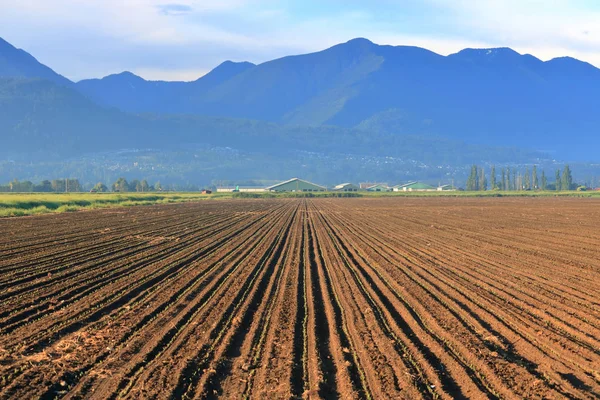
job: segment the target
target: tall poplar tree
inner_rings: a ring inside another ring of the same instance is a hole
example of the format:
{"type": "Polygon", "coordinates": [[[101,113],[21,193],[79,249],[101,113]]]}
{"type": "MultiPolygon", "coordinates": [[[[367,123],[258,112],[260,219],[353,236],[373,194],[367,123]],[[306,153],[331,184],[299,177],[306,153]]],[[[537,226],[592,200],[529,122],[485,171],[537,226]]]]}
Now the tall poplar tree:
{"type": "Polygon", "coordinates": [[[527,168],[526,171],[523,185],[526,190],[531,190],[531,181],[529,168],[527,168]]]}
{"type": "Polygon", "coordinates": [[[573,181],[572,180],[572,176],[569,165],[566,165],[563,171],[561,184],[562,190],[571,190],[573,181]]]}
{"type": "Polygon", "coordinates": [[[506,184],[506,169],[504,168],[502,168],[502,175],[501,188],[503,191],[506,190],[507,185],[506,184]]]}
{"type": "Polygon", "coordinates": [[[484,168],[482,166],[479,171],[479,178],[478,189],[476,190],[482,191],[486,191],[487,189],[487,180],[485,174],[484,168]]]}
{"type": "Polygon", "coordinates": [[[478,169],[476,165],[471,166],[471,171],[466,185],[467,191],[475,191],[477,190],[478,182],[478,169]]]}
{"type": "Polygon", "coordinates": [[[562,189],[561,186],[561,173],[560,169],[557,169],[555,175],[555,189],[556,191],[560,191],[562,189]]]}
{"type": "Polygon", "coordinates": [[[546,191],[547,189],[547,180],[544,169],[543,171],[542,169],[541,182],[541,189],[542,191],[546,191]]]}
{"type": "Polygon", "coordinates": [[[495,165],[492,165],[490,175],[490,186],[491,190],[495,190],[496,188],[496,174],[495,165]]]}
{"type": "Polygon", "coordinates": [[[537,166],[535,165],[533,166],[532,177],[532,185],[534,190],[538,190],[539,188],[539,181],[538,177],[537,166]]]}

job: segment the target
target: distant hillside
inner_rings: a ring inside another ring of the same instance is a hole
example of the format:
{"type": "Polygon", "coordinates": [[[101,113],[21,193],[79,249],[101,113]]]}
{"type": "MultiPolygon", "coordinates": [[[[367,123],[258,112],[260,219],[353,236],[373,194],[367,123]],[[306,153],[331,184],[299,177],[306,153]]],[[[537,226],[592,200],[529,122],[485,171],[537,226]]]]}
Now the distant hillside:
{"type": "Polygon", "coordinates": [[[68,86],[74,84],[63,76],[58,74],[48,67],[40,63],[32,56],[23,50],[16,48],[1,38],[0,39],[0,77],[13,77],[40,78],[49,80],[56,83],[68,86]]]}
{"type": "Polygon", "coordinates": [[[127,79],[112,83],[108,79],[97,82],[93,94],[84,82],[78,87],[100,103],[131,111],[167,112],[254,119],[297,125],[334,125],[344,127],[369,127],[393,133],[434,134],[462,141],[491,145],[521,146],[550,151],[558,157],[593,160],[597,153],[591,150],[600,144],[597,128],[600,124],[600,113],[596,111],[600,89],[600,70],[589,64],[570,58],[560,58],[544,62],[530,55],[521,55],[509,48],[487,49],[470,49],[445,57],[421,48],[401,46],[379,46],[365,39],[356,39],[317,53],[286,57],[257,65],[243,64],[228,74],[219,74],[219,79],[211,79],[223,66],[198,81],[190,83],[158,83],[127,79]]]}
{"type": "Polygon", "coordinates": [[[156,148],[171,149],[180,147],[186,143],[199,143],[261,153],[278,154],[282,157],[292,152],[303,151],[327,154],[352,154],[368,156],[379,156],[386,155],[431,163],[463,164],[483,160],[502,162],[522,161],[526,162],[543,155],[534,152],[512,148],[468,145],[462,142],[427,136],[395,135],[329,126],[316,127],[284,126],[273,123],[249,120],[217,117],[187,116],[134,115],[96,105],[75,90],[45,80],[16,78],[0,78],[0,131],[3,139],[0,154],[4,156],[23,154],[40,159],[57,156],[77,157],[86,154],[130,148],[156,148]]]}
{"type": "MultiPolygon", "coordinates": [[[[446,57],[421,48],[402,46],[381,46],[364,39],[355,39],[319,52],[283,58],[259,64],[226,62],[195,82],[150,82],[127,72],[95,80],[87,80],[74,84],[40,64],[26,53],[2,42],[1,51],[0,76],[37,76],[76,90],[88,99],[80,105],[72,104],[74,108],[98,105],[135,113],[180,114],[275,123],[280,136],[289,135],[299,126],[314,128],[298,128],[303,132],[321,132],[325,135],[332,135],[330,125],[363,139],[370,147],[396,151],[388,146],[398,135],[423,138],[434,137],[454,143],[477,144],[488,148],[509,147],[525,148],[546,152],[557,158],[576,160],[598,160],[600,114],[597,109],[600,86],[600,70],[589,64],[570,58],[561,58],[544,62],[530,55],[521,55],[508,48],[488,49],[468,49],[446,57]]],[[[144,124],[147,119],[101,109],[92,113],[108,119],[105,125],[115,131],[127,131],[122,137],[136,137],[143,142],[170,135],[170,131],[156,132],[157,126],[151,126],[139,132],[128,124],[144,124]]],[[[73,124],[66,104],[60,103],[65,120],[60,121],[48,112],[43,130],[55,125],[56,131],[68,131],[73,124]]],[[[335,143],[341,148],[356,142],[336,143],[336,135],[319,138],[313,151],[320,151],[322,143],[335,143]]],[[[255,143],[269,146],[269,124],[264,123],[255,143]]],[[[240,132],[225,132],[224,136],[244,136],[242,126],[235,126],[240,132]]],[[[48,110],[59,106],[46,96],[44,105],[48,110]]],[[[79,132],[78,135],[91,135],[99,124],[79,132]]],[[[13,87],[14,101],[21,101],[24,94],[15,92],[13,87]]],[[[29,135],[40,127],[22,126],[29,135]]],[[[435,153],[442,160],[446,154],[435,153]]]]}
{"type": "Polygon", "coordinates": [[[147,81],[129,72],[125,72],[100,79],[91,79],[78,82],[76,88],[92,100],[101,105],[115,107],[125,111],[138,113],[142,112],[175,113],[192,112],[189,101],[198,93],[205,93],[238,74],[254,66],[254,64],[245,62],[239,63],[228,61],[223,63],[206,75],[193,82],[179,82],[147,81]]]}
{"type": "Polygon", "coordinates": [[[87,152],[118,148],[135,144],[134,138],[142,133],[145,128],[141,119],[121,112],[100,107],[73,89],[44,80],[20,78],[0,78],[0,131],[2,135],[2,144],[0,151],[4,156],[19,153],[33,153],[39,156],[58,154],[65,156],[81,154],[87,152]]]}

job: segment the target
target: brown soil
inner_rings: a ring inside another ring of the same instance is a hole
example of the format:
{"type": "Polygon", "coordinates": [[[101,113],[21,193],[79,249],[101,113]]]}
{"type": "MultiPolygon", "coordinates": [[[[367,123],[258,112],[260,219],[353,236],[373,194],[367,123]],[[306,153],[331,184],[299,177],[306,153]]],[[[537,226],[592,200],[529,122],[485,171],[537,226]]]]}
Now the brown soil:
{"type": "Polygon", "coordinates": [[[0,220],[0,358],[0,398],[249,398],[280,399],[299,398],[414,399],[421,398],[600,399],[600,201],[591,199],[527,199],[387,198],[383,199],[298,199],[221,201],[131,208],[122,212],[96,211],[0,220]]]}

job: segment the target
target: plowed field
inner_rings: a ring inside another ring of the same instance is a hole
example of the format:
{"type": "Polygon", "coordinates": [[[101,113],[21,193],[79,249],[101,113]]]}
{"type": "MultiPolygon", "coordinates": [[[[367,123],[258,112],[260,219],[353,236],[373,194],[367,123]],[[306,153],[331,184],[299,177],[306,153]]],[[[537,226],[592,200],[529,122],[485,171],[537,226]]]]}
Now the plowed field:
{"type": "Polygon", "coordinates": [[[600,391],[600,201],[591,199],[524,199],[389,198],[383,199],[297,199],[220,201],[95,211],[0,220],[0,398],[99,398],[255,398],[274,399],[305,398],[412,399],[424,398],[599,399],[600,391]]]}

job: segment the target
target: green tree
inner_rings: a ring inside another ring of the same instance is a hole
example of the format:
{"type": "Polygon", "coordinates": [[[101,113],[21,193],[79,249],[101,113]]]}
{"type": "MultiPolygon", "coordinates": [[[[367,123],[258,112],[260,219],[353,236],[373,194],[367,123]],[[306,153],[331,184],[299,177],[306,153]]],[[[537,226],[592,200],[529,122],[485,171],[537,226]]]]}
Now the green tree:
{"type": "Polygon", "coordinates": [[[560,169],[557,169],[555,175],[555,189],[556,191],[560,191],[562,189],[561,184],[561,173],[560,169]]]}
{"type": "Polygon", "coordinates": [[[491,190],[495,190],[497,189],[496,184],[497,186],[496,179],[496,174],[495,165],[492,165],[490,175],[490,186],[491,190]]]}
{"type": "Polygon", "coordinates": [[[511,174],[510,167],[507,167],[507,180],[506,189],[504,190],[510,191],[512,189],[511,186],[511,174]]]}
{"type": "Polygon", "coordinates": [[[531,190],[531,181],[529,168],[527,168],[523,183],[524,189],[529,190],[531,190]]]}
{"type": "Polygon", "coordinates": [[[78,179],[66,179],[66,191],[69,192],[79,192],[81,191],[81,187],[80,183],[78,179]]]}
{"type": "Polygon", "coordinates": [[[150,191],[150,187],[147,181],[145,179],[140,182],[141,193],[142,192],[146,192],[150,191]]]}
{"type": "Polygon", "coordinates": [[[107,186],[103,183],[102,182],[98,182],[92,189],[92,191],[102,193],[107,192],[108,190],[107,186]]]}
{"type": "Polygon", "coordinates": [[[141,191],[141,187],[140,182],[138,179],[135,179],[130,182],[129,183],[129,191],[133,192],[137,192],[141,191]]]}
{"type": "Polygon", "coordinates": [[[154,186],[154,189],[157,191],[162,191],[162,186],[160,182],[156,182],[154,186]]]}
{"type": "Polygon", "coordinates": [[[478,176],[478,167],[474,164],[471,168],[471,170],[466,186],[467,191],[474,191],[478,190],[479,181],[478,176]]]}
{"type": "Polygon", "coordinates": [[[34,191],[39,192],[52,192],[52,183],[48,180],[44,180],[39,184],[34,186],[34,191]]]}
{"type": "Polygon", "coordinates": [[[502,175],[501,188],[502,190],[506,190],[507,185],[506,184],[506,169],[504,168],[502,168],[502,175]]]}
{"type": "Polygon", "coordinates": [[[487,189],[487,180],[483,166],[479,171],[479,179],[478,186],[477,190],[482,191],[486,191],[487,189]]]}
{"type": "Polygon", "coordinates": [[[541,182],[541,189],[542,191],[546,191],[547,189],[547,180],[544,169],[543,171],[542,169],[541,182]]]}
{"type": "Polygon", "coordinates": [[[477,190],[486,190],[487,182],[486,178],[485,177],[485,171],[483,168],[479,168],[477,175],[479,182],[477,182],[477,190]]]}
{"type": "Polygon", "coordinates": [[[113,192],[127,192],[129,189],[129,185],[126,179],[122,177],[121,176],[114,184],[113,182],[112,188],[113,192]]]}
{"type": "Polygon", "coordinates": [[[63,179],[55,179],[51,181],[51,186],[53,191],[56,192],[64,192],[65,190],[65,180],[63,179]]]}
{"type": "Polygon", "coordinates": [[[538,177],[537,166],[535,165],[533,166],[532,177],[532,187],[534,190],[538,190],[539,188],[539,181],[538,177]]]}
{"type": "Polygon", "coordinates": [[[34,188],[33,182],[29,181],[19,181],[15,179],[9,183],[9,191],[14,192],[32,192],[34,188]]]}
{"type": "Polygon", "coordinates": [[[561,186],[562,190],[572,190],[573,182],[571,171],[569,165],[566,165],[563,171],[561,182],[561,186]]]}

